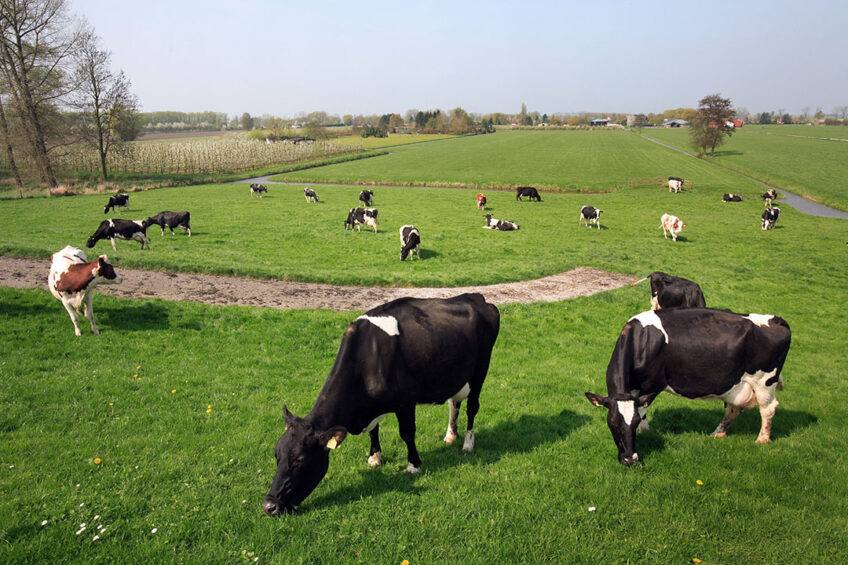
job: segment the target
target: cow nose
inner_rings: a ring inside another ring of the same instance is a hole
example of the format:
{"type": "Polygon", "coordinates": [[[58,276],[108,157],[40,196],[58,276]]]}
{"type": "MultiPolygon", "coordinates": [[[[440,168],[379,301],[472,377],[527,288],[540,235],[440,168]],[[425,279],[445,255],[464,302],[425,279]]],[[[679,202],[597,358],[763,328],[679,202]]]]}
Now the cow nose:
{"type": "Polygon", "coordinates": [[[262,505],[264,512],[270,516],[274,516],[279,514],[279,505],[273,501],[269,500],[265,500],[262,505]]]}
{"type": "Polygon", "coordinates": [[[631,456],[622,458],[621,462],[625,465],[629,466],[634,464],[635,463],[639,462],[639,458],[637,453],[635,453],[631,456]]]}

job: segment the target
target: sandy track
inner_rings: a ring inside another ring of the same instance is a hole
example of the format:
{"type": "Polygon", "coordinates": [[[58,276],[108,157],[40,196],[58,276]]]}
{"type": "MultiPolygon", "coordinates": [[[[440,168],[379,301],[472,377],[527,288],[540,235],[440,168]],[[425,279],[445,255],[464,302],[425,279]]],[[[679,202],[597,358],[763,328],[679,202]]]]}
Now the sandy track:
{"type": "MultiPolygon", "coordinates": [[[[467,292],[479,292],[494,304],[513,303],[552,302],[591,294],[620,287],[635,281],[636,277],[602,271],[587,267],[579,267],[570,271],[536,280],[491,285],[448,288],[400,288],[341,286],[325,284],[267,280],[200,274],[173,273],[119,268],[123,281],[120,285],[105,285],[97,288],[101,293],[124,298],[158,298],[167,300],[200,302],[217,305],[246,305],[286,309],[368,310],[380,304],[404,296],[423,297],[448,297],[467,292]]],[[[45,288],[50,261],[44,260],[0,257],[0,285],[19,288],[45,288]]]]}

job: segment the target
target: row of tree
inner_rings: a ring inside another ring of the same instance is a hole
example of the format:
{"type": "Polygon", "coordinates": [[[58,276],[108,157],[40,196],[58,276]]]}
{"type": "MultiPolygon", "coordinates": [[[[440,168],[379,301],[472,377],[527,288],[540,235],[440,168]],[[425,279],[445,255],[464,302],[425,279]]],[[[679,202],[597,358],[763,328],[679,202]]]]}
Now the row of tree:
{"type": "Polygon", "coordinates": [[[114,72],[111,63],[111,55],[88,23],[70,16],[66,0],[0,0],[0,138],[10,167],[19,187],[23,185],[21,175],[32,171],[43,184],[54,188],[58,183],[51,159],[51,152],[60,151],[63,146],[83,141],[96,147],[104,180],[109,175],[106,167],[107,155],[122,138],[134,136],[138,129],[138,101],[131,91],[130,82],[122,71],[114,72]]]}

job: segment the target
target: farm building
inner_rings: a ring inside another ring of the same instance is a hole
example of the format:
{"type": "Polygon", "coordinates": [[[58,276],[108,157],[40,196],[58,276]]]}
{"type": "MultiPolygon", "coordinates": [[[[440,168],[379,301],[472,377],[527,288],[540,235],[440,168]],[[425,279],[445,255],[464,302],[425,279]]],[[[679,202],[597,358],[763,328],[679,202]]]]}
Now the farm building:
{"type": "Polygon", "coordinates": [[[662,127],[687,127],[691,125],[690,122],[683,119],[675,119],[673,120],[668,120],[663,122],[662,127]]]}
{"type": "Polygon", "coordinates": [[[611,120],[609,119],[611,118],[595,118],[590,121],[590,125],[593,126],[607,126],[611,120]]]}

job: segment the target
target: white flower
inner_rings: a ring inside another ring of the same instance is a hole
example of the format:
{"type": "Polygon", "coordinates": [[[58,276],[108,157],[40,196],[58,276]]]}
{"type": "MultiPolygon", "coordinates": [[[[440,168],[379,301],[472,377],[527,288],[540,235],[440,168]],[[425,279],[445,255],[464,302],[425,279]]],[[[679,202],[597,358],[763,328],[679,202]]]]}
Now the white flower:
{"type": "Polygon", "coordinates": [[[45,520],[43,521],[42,521],[41,525],[43,526],[47,525],[48,521],[49,520],[45,520]]]}
{"type": "Polygon", "coordinates": [[[96,541],[100,539],[100,536],[99,535],[95,535],[92,540],[92,541],[96,541]]]}
{"type": "Polygon", "coordinates": [[[159,529],[154,527],[151,531],[151,534],[156,534],[158,530],[159,529]]]}
{"type": "Polygon", "coordinates": [[[588,510],[590,512],[594,512],[596,511],[596,507],[592,506],[593,507],[589,507],[588,510]]]}

